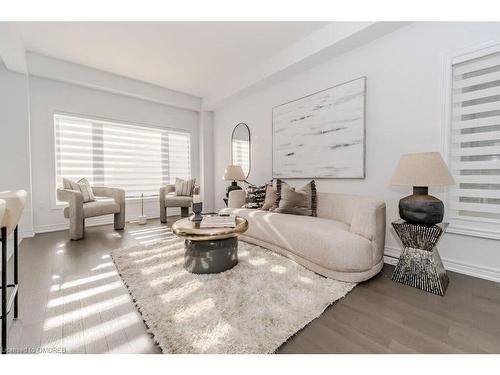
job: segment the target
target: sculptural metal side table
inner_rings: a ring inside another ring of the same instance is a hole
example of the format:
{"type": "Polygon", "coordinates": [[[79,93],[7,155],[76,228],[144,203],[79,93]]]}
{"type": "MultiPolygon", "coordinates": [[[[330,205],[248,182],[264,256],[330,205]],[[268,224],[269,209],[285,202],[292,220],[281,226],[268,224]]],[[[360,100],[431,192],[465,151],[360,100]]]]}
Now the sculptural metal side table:
{"type": "Polygon", "coordinates": [[[393,226],[404,247],[394,272],[392,276],[392,280],[442,296],[444,295],[449,282],[448,277],[444,268],[436,246],[448,226],[448,223],[441,223],[429,226],[409,223],[403,220],[399,220],[392,223],[393,226]]]}

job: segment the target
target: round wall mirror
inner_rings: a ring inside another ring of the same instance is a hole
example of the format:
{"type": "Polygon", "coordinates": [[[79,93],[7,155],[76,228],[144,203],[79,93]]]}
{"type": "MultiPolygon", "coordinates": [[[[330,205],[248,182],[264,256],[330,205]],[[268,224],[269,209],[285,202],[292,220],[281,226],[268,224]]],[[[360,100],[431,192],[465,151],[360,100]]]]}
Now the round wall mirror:
{"type": "Polygon", "coordinates": [[[234,127],[232,134],[232,165],[240,165],[246,177],[248,177],[250,170],[251,153],[250,140],[250,131],[248,126],[244,123],[239,123],[234,127]]]}

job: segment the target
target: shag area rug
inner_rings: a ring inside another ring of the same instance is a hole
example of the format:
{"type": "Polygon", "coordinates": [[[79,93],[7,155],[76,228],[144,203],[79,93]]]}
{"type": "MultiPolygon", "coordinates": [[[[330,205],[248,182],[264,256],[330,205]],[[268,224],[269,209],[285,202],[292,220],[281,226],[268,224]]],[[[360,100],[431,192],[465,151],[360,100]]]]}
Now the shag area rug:
{"type": "Polygon", "coordinates": [[[320,276],[308,270],[289,259],[258,246],[239,241],[238,264],[233,269],[218,274],[198,275],[190,273],[183,269],[184,255],[184,241],[172,234],[170,238],[158,244],[115,250],[111,255],[121,276],[156,342],[164,353],[272,353],[288,339],[314,319],[320,316],[327,307],[347,294],[356,284],[337,281],[320,276]]]}

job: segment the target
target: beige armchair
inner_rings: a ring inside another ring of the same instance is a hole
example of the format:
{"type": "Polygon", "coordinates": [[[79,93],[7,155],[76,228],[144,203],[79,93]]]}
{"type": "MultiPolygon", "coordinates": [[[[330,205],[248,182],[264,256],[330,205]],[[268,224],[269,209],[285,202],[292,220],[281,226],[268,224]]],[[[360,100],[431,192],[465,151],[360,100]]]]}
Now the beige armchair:
{"type": "Polygon", "coordinates": [[[124,229],[125,223],[125,192],[123,189],[102,187],[91,187],[94,194],[97,200],[90,202],[83,203],[83,196],[81,192],[76,190],[62,189],[57,189],[57,196],[58,200],[68,202],[68,206],[64,208],[64,217],[70,219],[70,239],[77,240],[84,238],[85,219],[92,217],[114,214],[114,230],[120,230],[124,229]]]}
{"type": "Polygon", "coordinates": [[[170,184],[160,188],[159,198],[160,202],[160,220],[163,224],[167,222],[167,207],[181,207],[181,217],[187,217],[189,213],[189,208],[193,201],[192,195],[199,194],[199,186],[195,186],[193,190],[193,194],[190,196],[179,196],[175,195],[175,184],[170,184]]]}

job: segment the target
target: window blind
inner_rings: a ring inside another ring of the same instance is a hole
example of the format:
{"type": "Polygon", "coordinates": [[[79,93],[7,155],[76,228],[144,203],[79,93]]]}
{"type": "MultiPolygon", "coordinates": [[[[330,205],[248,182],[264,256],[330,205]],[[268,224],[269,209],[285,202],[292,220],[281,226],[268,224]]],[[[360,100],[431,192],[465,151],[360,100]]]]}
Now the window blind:
{"type": "Polygon", "coordinates": [[[463,61],[453,64],[451,144],[450,166],[458,186],[452,190],[450,200],[450,217],[471,221],[482,221],[500,224],[500,51],[463,61]]]}
{"type": "Polygon", "coordinates": [[[232,140],[233,164],[238,165],[242,167],[243,172],[244,172],[246,176],[249,172],[250,164],[250,145],[248,140],[240,140],[235,138],[232,140]]]}
{"type": "Polygon", "coordinates": [[[54,115],[55,128],[56,164],[56,187],[62,187],[62,181],[63,177],[75,180],[84,177],[88,179],[91,185],[124,188],[128,197],[140,196],[143,192],[145,196],[158,194],[160,186],[175,182],[175,177],[186,178],[191,175],[190,154],[190,134],[157,128],[109,122],[83,118],[59,115],[54,115]]]}

